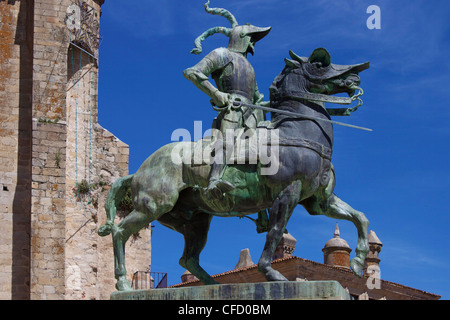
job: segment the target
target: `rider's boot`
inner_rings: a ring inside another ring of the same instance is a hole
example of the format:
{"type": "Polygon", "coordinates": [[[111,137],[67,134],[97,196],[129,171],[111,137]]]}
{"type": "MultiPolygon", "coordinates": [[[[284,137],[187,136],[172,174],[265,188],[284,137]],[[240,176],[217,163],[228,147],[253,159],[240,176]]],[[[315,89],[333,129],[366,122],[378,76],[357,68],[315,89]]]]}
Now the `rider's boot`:
{"type": "Polygon", "coordinates": [[[226,193],[236,188],[229,182],[221,179],[226,165],[225,163],[221,163],[213,162],[208,186],[206,190],[207,194],[217,199],[221,199],[225,193],[226,193]]]}

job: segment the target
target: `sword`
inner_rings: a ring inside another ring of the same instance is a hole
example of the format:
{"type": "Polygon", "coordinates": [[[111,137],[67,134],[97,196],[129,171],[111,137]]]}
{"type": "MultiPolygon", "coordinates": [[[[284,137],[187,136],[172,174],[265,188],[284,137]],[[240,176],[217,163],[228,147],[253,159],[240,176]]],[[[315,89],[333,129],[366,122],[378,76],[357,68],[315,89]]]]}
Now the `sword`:
{"type": "Polygon", "coordinates": [[[242,106],[249,107],[255,109],[259,109],[265,111],[277,113],[292,116],[298,118],[298,117],[310,120],[313,120],[325,122],[339,125],[371,132],[374,130],[367,128],[358,126],[340,122],[332,120],[311,116],[305,115],[298,113],[282,110],[280,110],[268,107],[261,106],[250,104],[244,103],[240,101],[233,101],[233,107],[237,108],[242,106]]]}

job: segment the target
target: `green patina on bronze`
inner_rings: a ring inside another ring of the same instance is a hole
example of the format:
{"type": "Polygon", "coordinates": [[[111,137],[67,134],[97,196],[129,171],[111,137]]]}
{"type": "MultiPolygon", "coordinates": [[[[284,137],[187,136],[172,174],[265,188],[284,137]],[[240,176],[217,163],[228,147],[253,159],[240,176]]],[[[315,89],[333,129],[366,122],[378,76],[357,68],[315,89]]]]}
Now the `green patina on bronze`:
{"type": "MultiPolygon", "coordinates": [[[[190,300],[220,300],[224,301],[237,300],[259,300],[331,300],[351,300],[349,293],[336,281],[310,281],[300,282],[288,281],[286,282],[241,283],[240,283],[180,288],[170,288],[154,290],[137,290],[126,292],[115,292],[111,294],[111,300],[167,300],[171,301],[190,300]]],[[[182,314],[189,314],[186,311],[182,314]]]]}
{"type": "Polygon", "coordinates": [[[271,259],[295,207],[300,204],[312,215],[324,215],[337,219],[345,219],[353,222],[359,232],[355,258],[349,263],[356,276],[362,277],[364,261],[368,251],[368,221],[363,213],[354,209],[334,194],[335,174],[332,163],[333,135],[333,124],[329,121],[318,121],[313,119],[330,120],[330,115],[347,115],[359,107],[334,109],[325,108],[325,102],[341,103],[360,99],[361,94],[359,73],[369,67],[368,63],[353,65],[339,65],[331,63],[331,58],[327,50],[318,47],[309,57],[301,57],[290,51],[290,59],[285,59],[286,65],[270,86],[270,101],[264,101],[257,88],[254,71],[247,59],[247,52],[254,53],[255,43],[270,32],[270,28],[260,28],[249,25],[240,26],[232,14],[225,9],[209,8],[209,0],[205,5],[206,12],[223,16],[231,22],[231,28],[218,27],[210,29],[197,39],[195,53],[201,53],[201,41],[217,32],[225,33],[230,39],[228,47],[214,50],[193,67],[185,70],[184,75],[197,87],[210,97],[215,108],[219,113],[212,126],[218,130],[213,137],[194,142],[175,142],[162,147],[149,156],[135,174],[120,178],[111,187],[105,203],[107,222],[97,231],[102,237],[112,233],[115,261],[116,288],[120,291],[132,290],[126,276],[124,245],[129,237],[156,219],[165,226],[183,234],[185,242],[184,252],[179,262],[182,267],[188,270],[205,284],[216,284],[215,280],[199,265],[199,256],[206,243],[210,223],[213,216],[228,217],[242,217],[258,212],[257,232],[267,232],[266,241],[257,269],[263,273],[268,281],[288,281],[281,273],[271,267],[271,259]],[[266,144],[276,156],[277,172],[265,173],[273,163],[264,163],[260,157],[256,164],[248,161],[244,164],[237,164],[229,158],[223,163],[203,161],[195,162],[195,150],[208,154],[218,146],[223,146],[221,153],[232,147],[217,132],[224,133],[226,129],[241,130],[255,130],[257,136],[271,136],[275,131],[277,139],[267,140],[266,144]],[[117,207],[130,187],[134,210],[118,224],[114,225],[117,207]],[[283,112],[271,112],[271,121],[264,121],[264,113],[243,104],[266,106],[283,112]],[[193,161],[178,162],[173,159],[174,154],[180,155],[180,149],[193,161]],[[348,93],[349,101],[338,97],[328,98],[338,93],[348,93]],[[295,112],[299,117],[286,115],[285,111],[295,112]],[[210,75],[215,80],[217,88],[209,80],[210,75]]]}

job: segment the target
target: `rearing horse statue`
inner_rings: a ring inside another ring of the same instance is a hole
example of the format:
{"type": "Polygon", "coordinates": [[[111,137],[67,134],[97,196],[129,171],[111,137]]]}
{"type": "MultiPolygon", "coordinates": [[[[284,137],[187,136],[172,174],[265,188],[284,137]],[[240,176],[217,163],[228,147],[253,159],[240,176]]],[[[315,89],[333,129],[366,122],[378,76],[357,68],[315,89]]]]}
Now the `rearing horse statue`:
{"type": "Polygon", "coordinates": [[[329,115],[348,115],[348,109],[326,109],[323,102],[338,101],[339,97],[330,96],[342,92],[354,97],[355,89],[360,83],[358,73],[368,68],[368,63],[353,65],[338,65],[331,63],[330,55],[324,48],[315,49],[309,58],[300,57],[290,51],[291,59],[285,59],[286,65],[270,87],[270,107],[282,111],[288,111],[299,115],[298,117],[272,112],[270,122],[261,123],[259,130],[277,130],[279,137],[277,144],[279,166],[277,172],[269,175],[260,174],[265,165],[231,164],[226,169],[222,179],[232,182],[236,188],[225,194],[220,203],[209,200],[205,193],[211,168],[210,164],[174,163],[172,156],[175,149],[181,146],[190,146],[192,151],[200,141],[205,148],[211,142],[207,139],[195,142],[175,142],[162,147],[147,158],[135,174],[120,178],[112,186],[105,203],[107,222],[97,232],[102,236],[112,233],[115,261],[116,288],[120,291],[131,290],[126,274],[124,245],[130,236],[156,220],[165,226],[183,234],[185,242],[185,248],[179,263],[205,284],[217,283],[199,264],[199,256],[206,243],[210,223],[213,216],[229,217],[234,216],[241,217],[268,209],[269,215],[266,242],[258,264],[258,270],[263,273],[268,281],[288,281],[283,275],[271,267],[271,260],[275,250],[281,239],[294,208],[300,203],[311,215],[325,215],[332,218],[350,220],[358,230],[356,257],[351,260],[350,267],[357,276],[362,277],[364,263],[368,250],[368,221],[363,213],[354,209],[334,194],[335,174],[331,161],[333,144],[333,128],[329,115]],[[114,226],[117,205],[130,187],[135,210],[114,226]]]}

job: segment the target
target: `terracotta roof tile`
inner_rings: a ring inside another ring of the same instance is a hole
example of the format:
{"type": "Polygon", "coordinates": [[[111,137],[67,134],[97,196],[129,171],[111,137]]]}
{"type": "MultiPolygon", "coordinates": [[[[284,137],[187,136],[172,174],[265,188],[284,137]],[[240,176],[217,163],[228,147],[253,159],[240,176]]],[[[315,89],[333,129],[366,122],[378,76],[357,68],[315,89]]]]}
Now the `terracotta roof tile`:
{"type": "MultiPolygon", "coordinates": [[[[334,270],[334,272],[347,273],[353,273],[350,269],[343,268],[341,267],[337,267],[321,263],[306,259],[295,256],[291,256],[287,257],[281,258],[272,261],[272,264],[276,264],[291,260],[297,260],[334,270]]],[[[433,296],[439,299],[441,296],[418,289],[412,288],[407,286],[392,282],[386,280],[380,279],[382,283],[388,284],[395,287],[401,288],[405,288],[433,296]]],[[[220,277],[226,275],[238,273],[248,270],[252,269],[257,268],[257,264],[252,265],[236,269],[213,275],[212,274],[212,278],[220,277]]],[[[200,282],[199,280],[193,280],[192,281],[176,284],[169,287],[174,288],[200,282]]]]}

